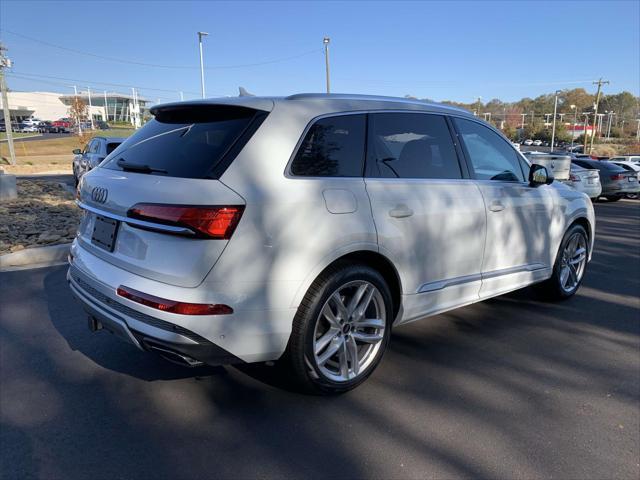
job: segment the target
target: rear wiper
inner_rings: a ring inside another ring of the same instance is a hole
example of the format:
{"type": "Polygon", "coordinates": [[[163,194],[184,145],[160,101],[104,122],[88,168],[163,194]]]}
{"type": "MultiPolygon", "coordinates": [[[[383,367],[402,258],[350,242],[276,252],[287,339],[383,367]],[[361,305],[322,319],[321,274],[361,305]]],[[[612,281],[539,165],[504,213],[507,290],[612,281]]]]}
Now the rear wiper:
{"type": "Polygon", "coordinates": [[[167,174],[168,172],[166,170],[154,168],[144,164],[140,164],[132,163],[128,162],[121,158],[117,161],[117,165],[125,171],[129,171],[141,173],[162,173],[167,174]]]}

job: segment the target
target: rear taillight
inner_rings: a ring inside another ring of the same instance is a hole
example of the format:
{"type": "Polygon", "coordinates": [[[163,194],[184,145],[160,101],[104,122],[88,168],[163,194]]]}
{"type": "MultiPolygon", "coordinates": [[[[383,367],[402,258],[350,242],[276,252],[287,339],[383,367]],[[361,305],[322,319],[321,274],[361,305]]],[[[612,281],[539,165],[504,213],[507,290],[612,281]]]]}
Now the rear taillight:
{"type": "Polygon", "coordinates": [[[622,180],[624,179],[624,175],[620,174],[614,174],[616,175],[611,175],[610,178],[612,180],[622,180]]]}
{"type": "Polygon", "coordinates": [[[244,211],[244,206],[184,206],[149,204],[135,204],[127,213],[127,217],[163,224],[187,227],[199,236],[214,239],[230,239],[244,211]]]}
{"type": "Polygon", "coordinates": [[[581,181],[580,177],[572,173],[570,175],[570,180],[574,182],[579,182],[581,181]]]}
{"type": "Polygon", "coordinates": [[[200,304],[181,302],[164,299],[151,295],[120,285],[117,289],[117,294],[134,302],[163,311],[173,313],[185,315],[223,315],[232,314],[233,310],[230,306],[222,304],[200,304]]]}

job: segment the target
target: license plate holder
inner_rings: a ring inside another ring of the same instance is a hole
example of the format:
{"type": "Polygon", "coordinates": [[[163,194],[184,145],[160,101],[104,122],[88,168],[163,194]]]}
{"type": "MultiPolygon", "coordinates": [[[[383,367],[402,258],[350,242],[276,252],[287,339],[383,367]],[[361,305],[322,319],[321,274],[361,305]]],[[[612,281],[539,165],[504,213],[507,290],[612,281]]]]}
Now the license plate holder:
{"type": "Polygon", "coordinates": [[[107,217],[96,215],[91,239],[91,243],[107,251],[111,252],[114,250],[116,239],[119,223],[118,221],[107,217]]]}

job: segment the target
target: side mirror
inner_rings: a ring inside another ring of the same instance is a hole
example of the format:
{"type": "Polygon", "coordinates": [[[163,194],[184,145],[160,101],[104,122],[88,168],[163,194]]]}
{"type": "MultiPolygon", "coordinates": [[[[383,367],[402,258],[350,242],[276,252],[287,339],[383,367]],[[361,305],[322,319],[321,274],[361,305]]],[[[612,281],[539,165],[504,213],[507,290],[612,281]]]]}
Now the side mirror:
{"type": "Polygon", "coordinates": [[[74,149],[72,152],[73,154],[78,155],[82,153],[81,149],[74,149]]]}
{"type": "Polygon", "coordinates": [[[529,182],[531,186],[550,185],[554,180],[554,176],[550,175],[546,167],[542,165],[536,164],[532,164],[529,175],[529,182]]]}

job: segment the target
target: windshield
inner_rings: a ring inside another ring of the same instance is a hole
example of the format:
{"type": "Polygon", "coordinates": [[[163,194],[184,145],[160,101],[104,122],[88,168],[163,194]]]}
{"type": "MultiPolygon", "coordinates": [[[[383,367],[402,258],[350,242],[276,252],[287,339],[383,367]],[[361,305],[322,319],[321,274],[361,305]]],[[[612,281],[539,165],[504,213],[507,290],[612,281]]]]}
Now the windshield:
{"type": "Polygon", "coordinates": [[[208,178],[209,174],[239,137],[253,118],[255,110],[244,108],[225,109],[207,107],[206,111],[199,109],[184,110],[175,113],[159,115],[156,119],[152,120],[112,151],[100,168],[118,170],[127,170],[127,165],[148,167],[148,173],[187,178],[208,178]]]}

